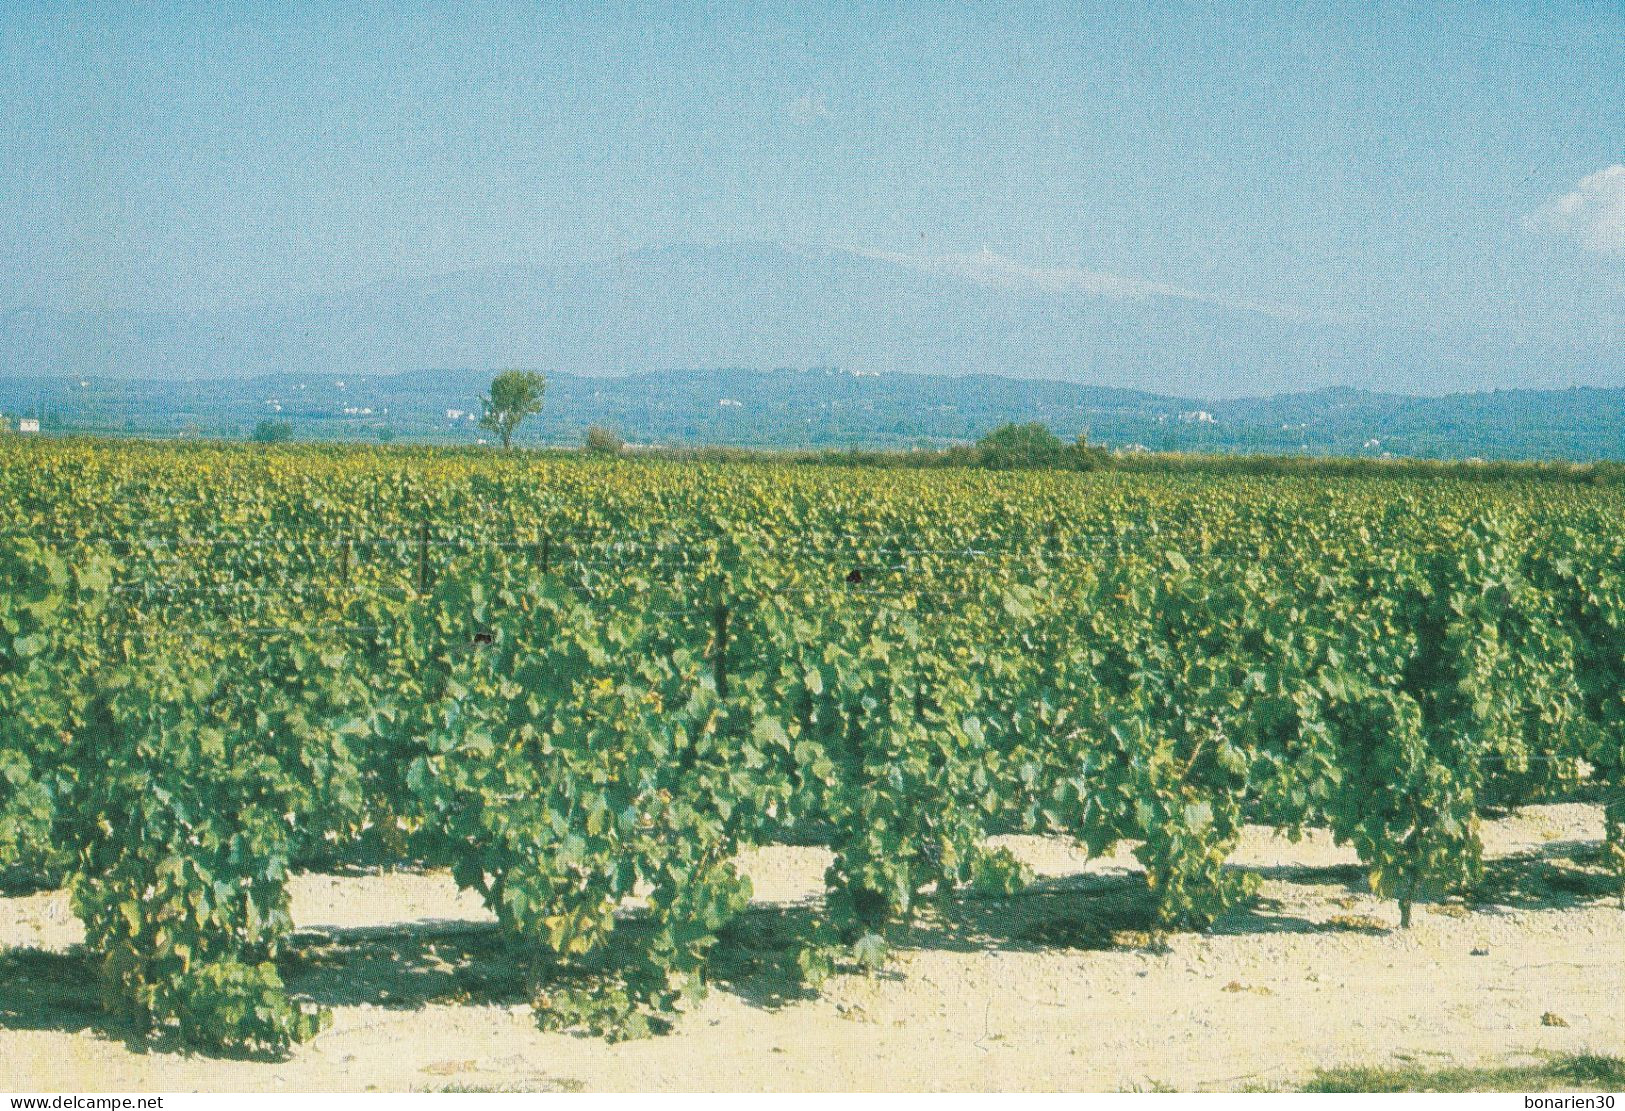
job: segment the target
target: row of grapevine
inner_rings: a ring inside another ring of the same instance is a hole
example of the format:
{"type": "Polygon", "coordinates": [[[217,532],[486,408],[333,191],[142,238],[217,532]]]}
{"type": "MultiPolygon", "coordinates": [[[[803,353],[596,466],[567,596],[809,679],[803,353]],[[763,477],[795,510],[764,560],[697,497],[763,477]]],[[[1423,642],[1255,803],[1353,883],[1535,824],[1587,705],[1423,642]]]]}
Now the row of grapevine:
{"type": "Polygon", "coordinates": [[[1625,874],[1625,544],[1612,491],[1382,482],[835,471],[508,460],[455,452],[51,444],[10,449],[3,479],[19,510],[0,541],[0,866],[66,880],[115,1012],[213,1051],[279,1051],[317,1031],[322,1016],[288,996],[276,963],[289,938],[288,870],[365,856],[441,866],[483,899],[534,974],[540,1019],[621,1036],[700,994],[709,951],[752,894],[733,862],[741,848],[792,839],[829,845],[828,900],[799,960],[812,983],[848,959],[873,965],[921,899],[967,887],[1013,893],[1026,877],[987,837],[1010,830],[1071,836],[1094,854],[1132,842],[1164,928],[1204,927],[1255,891],[1256,878],[1226,864],[1245,824],[1327,829],[1358,852],[1373,888],[1401,906],[1476,882],[1481,811],[1558,791],[1601,787],[1607,803],[1609,860],[1625,874]],[[606,963],[609,935],[632,930],[632,965],[606,963]]]}

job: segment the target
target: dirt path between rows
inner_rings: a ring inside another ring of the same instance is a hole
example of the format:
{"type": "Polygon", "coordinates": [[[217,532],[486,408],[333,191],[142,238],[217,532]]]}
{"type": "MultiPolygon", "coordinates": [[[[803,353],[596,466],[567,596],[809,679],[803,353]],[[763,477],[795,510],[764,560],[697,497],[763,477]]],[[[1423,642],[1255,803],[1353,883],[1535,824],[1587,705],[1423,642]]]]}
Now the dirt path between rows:
{"type": "Polygon", "coordinates": [[[442,874],[300,875],[294,882],[294,918],[309,935],[292,986],[335,1005],[334,1026],[283,1062],[230,1061],[132,1048],[101,1025],[83,963],[71,950],[80,933],[60,891],[0,900],[0,1089],[16,1091],[411,1090],[457,1088],[544,1090],[1088,1090],[1292,1087],[1321,1067],[1402,1063],[1484,1065],[1525,1061],[1543,1052],[1625,1053],[1625,917],[1587,856],[1602,835],[1598,807],[1570,804],[1535,807],[1486,827],[1491,901],[1474,907],[1422,907],[1410,932],[1393,931],[1397,909],[1362,892],[1353,854],[1316,835],[1296,844],[1250,829],[1235,862],[1265,872],[1261,904],[1225,920],[1211,936],[1176,935],[1162,953],[1124,946],[1138,890],[1131,856],[1086,862],[1059,839],[1003,838],[1042,877],[1032,892],[1010,900],[954,902],[918,925],[886,974],[841,976],[811,999],[791,990],[782,972],[796,923],[817,899],[827,855],[813,848],[772,848],[746,858],[759,903],[730,939],[712,996],[668,1035],[621,1044],[537,1031],[524,1001],[504,996],[483,909],[442,874]]]}

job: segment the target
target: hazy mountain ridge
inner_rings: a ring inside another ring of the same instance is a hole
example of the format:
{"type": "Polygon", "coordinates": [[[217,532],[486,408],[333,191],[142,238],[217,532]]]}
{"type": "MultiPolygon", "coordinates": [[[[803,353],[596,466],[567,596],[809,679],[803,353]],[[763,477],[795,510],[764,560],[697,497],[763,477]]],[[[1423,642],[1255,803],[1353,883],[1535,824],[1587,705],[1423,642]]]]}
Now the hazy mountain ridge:
{"type": "MultiPolygon", "coordinates": [[[[469,271],[372,285],[326,296],[191,312],[58,312],[36,309],[0,313],[0,374],[22,377],[237,378],[289,373],[332,375],[388,374],[410,366],[537,366],[586,375],[614,375],[703,366],[839,366],[852,371],[927,374],[995,374],[1090,383],[1183,396],[1233,397],[1336,384],[1430,394],[1496,380],[1498,354],[1397,329],[1320,318],[1146,281],[1065,268],[1030,268],[990,255],[922,258],[755,243],[645,249],[601,261],[469,271]]],[[[1603,381],[1618,369],[1617,357],[1600,348],[1557,352],[1541,364],[1547,381],[1603,381]]]]}
{"type": "MultiPolygon", "coordinates": [[[[678,445],[715,444],[783,448],[902,448],[968,441],[1007,421],[1041,421],[1068,439],[1081,433],[1106,446],[1134,449],[1522,459],[1625,459],[1625,389],[1507,390],[1420,398],[1339,388],[1230,400],[1203,400],[1122,388],[1004,377],[856,373],[830,368],[765,371],[730,369],[654,372],[619,378],[550,374],[543,413],[524,428],[518,441],[525,444],[579,444],[588,424],[611,426],[634,443],[678,445]]],[[[261,419],[286,420],[301,438],[353,440],[402,439],[471,444],[481,436],[474,420],[489,371],[427,370],[384,376],[279,375],[180,382],[107,379],[0,379],[0,413],[45,415],[47,429],[127,434],[247,436],[261,419]]]]}

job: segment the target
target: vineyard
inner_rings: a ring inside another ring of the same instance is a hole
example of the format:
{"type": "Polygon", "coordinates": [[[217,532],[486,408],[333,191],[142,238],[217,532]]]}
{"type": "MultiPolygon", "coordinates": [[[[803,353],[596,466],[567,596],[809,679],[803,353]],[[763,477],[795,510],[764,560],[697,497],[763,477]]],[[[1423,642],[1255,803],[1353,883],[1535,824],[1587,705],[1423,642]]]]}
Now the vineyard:
{"type": "Polygon", "coordinates": [[[987,838],[1009,832],[1068,835],[1093,855],[1132,843],[1163,930],[1202,929],[1252,897],[1257,878],[1225,863],[1245,824],[1328,831],[1357,852],[1372,891],[1411,908],[1478,882],[1481,816],[1534,800],[1584,795],[1605,802],[1604,862],[1625,889],[1625,502],[1618,489],[1568,483],[834,468],[588,460],[456,451],[7,441],[0,453],[0,872],[68,885],[112,1014],[210,1052],[276,1053],[317,1033],[324,1016],[286,991],[276,963],[290,935],[288,872],[362,862],[442,867],[484,900],[531,979],[538,1022],[615,1037],[641,1034],[703,993],[709,951],[752,896],[733,860],[745,848],[787,842],[829,846],[826,900],[799,943],[799,973],[813,987],[839,968],[883,966],[890,938],[925,899],[1017,893],[1029,877],[987,838]]]}

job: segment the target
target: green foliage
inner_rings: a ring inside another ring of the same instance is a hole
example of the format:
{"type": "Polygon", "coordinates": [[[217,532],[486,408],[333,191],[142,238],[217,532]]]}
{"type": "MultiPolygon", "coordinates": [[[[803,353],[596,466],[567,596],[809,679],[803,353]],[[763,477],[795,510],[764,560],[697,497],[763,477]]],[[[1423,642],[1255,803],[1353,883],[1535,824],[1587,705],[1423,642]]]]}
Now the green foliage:
{"type": "Polygon", "coordinates": [[[1569,1091],[1616,1092],[1625,1086],[1625,1060],[1610,1056],[1582,1054],[1574,1055],[1552,1055],[1533,1064],[1507,1066],[1431,1068],[1414,1065],[1393,1067],[1343,1068],[1320,1071],[1308,1082],[1303,1091],[1318,1093],[1525,1092],[1569,1091]]]}
{"type": "Polygon", "coordinates": [[[293,428],[290,422],[270,419],[262,419],[255,425],[250,438],[257,443],[282,443],[290,441],[293,436],[293,428]]]}
{"type": "Polygon", "coordinates": [[[1584,785],[1608,799],[1606,861],[1625,877],[1625,541],[1618,493],[1577,487],[1306,482],[964,469],[928,473],[655,463],[619,466],[472,452],[397,452],[58,443],[0,447],[5,488],[16,534],[0,539],[0,869],[68,879],[110,1007],[137,1027],[218,1053],[275,1054],[316,1033],[323,1016],[289,994],[276,969],[291,930],[285,877],[298,864],[410,859],[443,868],[484,900],[529,976],[539,1024],[621,1038],[649,1032],[702,997],[716,940],[751,900],[737,853],[786,839],[830,848],[826,902],[796,953],[806,983],[880,967],[929,899],[1015,895],[1032,878],[990,833],[1067,834],[1092,855],[1128,844],[1142,863],[1156,930],[1207,927],[1252,897],[1258,881],[1227,861],[1248,821],[1296,835],[1319,826],[1358,852],[1373,889],[1410,907],[1478,881],[1480,813],[1584,785]]]}
{"type": "Polygon", "coordinates": [[[198,964],[179,980],[171,1002],[176,1028],[187,1045],[205,1052],[227,1055],[250,1053],[278,1054],[290,1045],[308,1040],[330,1024],[329,1012],[289,1001],[275,966],[268,961],[252,966],[229,959],[198,964]]]}
{"type": "Polygon", "coordinates": [[[85,762],[73,789],[72,810],[82,830],[72,898],[100,967],[110,1006],[143,1030],[177,1033],[184,1041],[218,1052],[277,1052],[315,1032],[323,1018],[288,999],[273,964],[292,927],[285,884],[289,861],[316,822],[332,821],[342,829],[357,800],[345,719],[358,710],[361,688],[346,678],[343,655],[308,648],[160,637],[156,643],[123,642],[93,676],[82,739],[95,758],[85,762]]]}
{"type": "Polygon", "coordinates": [[[569,985],[538,992],[532,1001],[538,1027],[547,1031],[569,1031],[602,1038],[611,1043],[649,1037],[664,1025],[653,1017],[624,986],[609,980],[583,985],[569,985]]]}
{"type": "Polygon", "coordinates": [[[87,676],[97,666],[99,651],[95,628],[108,596],[109,560],[94,555],[73,566],[49,547],[32,539],[0,539],[0,872],[55,880],[66,873],[72,860],[56,833],[64,799],[71,791],[81,768],[76,736],[84,721],[87,676]]]}
{"type": "Polygon", "coordinates": [[[1049,429],[1041,423],[1014,424],[1009,423],[1000,426],[983,436],[976,444],[977,461],[980,465],[995,469],[1008,469],[1053,466],[1065,451],[1065,444],[1049,429]]]}
{"type": "Polygon", "coordinates": [[[504,449],[509,448],[514,434],[525,418],[540,412],[546,382],[541,375],[533,371],[509,370],[499,374],[492,380],[488,394],[482,398],[483,411],[479,421],[480,427],[498,436],[504,449]]]}
{"type": "Polygon", "coordinates": [[[584,445],[587,452],[594,455],[610,457],[619,456],[625,449],[625,443],[621,436],[613,430],[603,426],[593,425],[586,430],[584,445]]]}

